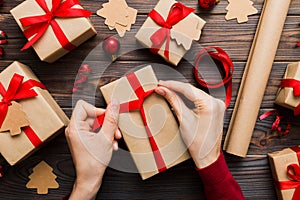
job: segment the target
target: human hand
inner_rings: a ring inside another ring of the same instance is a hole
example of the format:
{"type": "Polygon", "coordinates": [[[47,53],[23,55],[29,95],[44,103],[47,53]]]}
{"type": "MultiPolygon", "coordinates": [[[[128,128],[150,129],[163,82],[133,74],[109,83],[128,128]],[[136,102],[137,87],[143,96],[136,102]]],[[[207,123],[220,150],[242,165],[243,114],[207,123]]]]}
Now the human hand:
{"type": "Polygon", "coordinates": [[[119,108],[119,103],[113,100],[112,103],[108,105],[106,110],[95,107],[82,100],[79,100],[74,109],[69,125],[66,129],[65,133],[72,156],[76,171],[76,180],[70,198],[78,200],[83,199],[94,199],[101,185],[103,175],[107,166],[111,159],[112,155],[112,151],[118,149],[118,142],[114,139],[120,139],[122,136],[117,127],[119,108]],[[93,123],[96,117],[104,113],[105,111],[105,117],[103,125],[100,131],[97,133],[92,132],[93,123]]]}
{"type": "Polygon", "coordinates": [[[195,163],[198,168],[203,168],[211,164],[216,161],[220,154],[220,149],[223,127],[223,121],[225,109],[225,104],[220,100],[216,99],[199,89],[187,83],[183,83],[175,81],[160,81],[157,88],[155,90],[158,94],[166,98],[166,99],[174,109],[180,124],[181,135],[195,163]],[[190,101],[194,103],[195,108],[190,110],[176,92],[180,93],[186,97],[190,101]]]}

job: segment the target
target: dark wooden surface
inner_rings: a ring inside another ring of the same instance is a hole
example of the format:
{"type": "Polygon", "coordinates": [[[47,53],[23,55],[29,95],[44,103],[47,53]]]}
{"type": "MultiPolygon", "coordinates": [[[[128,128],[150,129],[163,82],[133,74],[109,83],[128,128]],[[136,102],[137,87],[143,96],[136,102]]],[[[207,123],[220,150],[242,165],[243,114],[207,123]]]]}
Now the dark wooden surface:
{"type": "MultiPolygon", "coordinates": [[[[141,49],[122,54],[115,63],[108,65],[107,58],[102,52],[88,59],[93,71],[83,93],[72,97],[71,91],[79,67],[87,55],[108,36],[115,34],[104,25],[104,20],[94,14],[91,19],[98,33],[96,37],[91,39],[53,64],[48,64],[40,61],[32,49],[20,53],[20,49],[26,41],[9,11],[23,0],[4,0],[4,4],[0,9],[0,29],[6,31],[9,43],[3,46],[6,54],[0,58],[0,71],[15,60],[22,62],[30,66],[35,73],[46,86],[63,110],[70,116],[72,111],[72,106],[77,99],[81,98],[93,103],[94,99],[97,106],[104,107],[105,105],[101,95],[97,88],[123,75],[130,70],[137,66],[149,63],[158,63],[167,65],[159,56],[155,56],[145,49],[141,49]],[[104,70],[103,75],[99,73],[104,70]]],[[[9,166],[1,156],[0,160],[4,167],[4,177],[0,179],[0,199],[58,199],[71,191],[75,176],[74,169],[64,134],[62,133],[24,161],[12,167],[9,166]],[[34,189],[26,189],[26,184],[33,167],[42,160],[48,162],[53,168],[60,186],[59,190],[50,190],[49,195],[37,195],[34,189]]],[[[146,181],[142,181],[138,174],[121,172],[110,168],[107,169],[102,186],[98,194],[98,199],[204,199],[202,184],[194,168],[193,161],[189,160],[173,168],[146,181]]],[[[300,144],[300,118],[294,118],[292,112],[284,110],[285,116],[291,120],[292,128],[290,135],[282,137],[268,132],[271,126],[273,118],[257,122],[247,158],[238,158],[226,154],[226,160],[233,175],[240,185],[247,199],[276,199],[276,194],[272,182],[271,173],[266,153],[300,144]]],[[[228,3],[224,0],[211,11],[206,11],[199,8],[197,1],[182,0],[184,4],[195,8],[198,15],[207,21],[199,43],[204,46],[217,45],[226,50],[234,62],[235,70],[233,77],[233,97],[229,108],[226,113],[223,139],[226,133],[244,68],[263,4],[263,0],[254,0],[255,7],[259,10],[259,14],[250,17],[248,23],[238,25],[235,20],[225,22],[224,17],[226,13],[225,8],[228,3]]],[[[300,0],[293,0],[288,15],[277,53],[274,66],[267,87],[261,108],[261,113],[274,108],[274,100],[277,89],[286,67],[287,63],[300,60],[300,49],[295,48],[295,44],[300,38],[300,0]]],[[[132,33],[136,32],[145,20],[147,15],[157,2],[152,0],[128,0],[129,6],[138,9],[137,23],[132,26],[132,33]]],[[[191,83],[196,85],[192,73],[192,67],[187,61],[182,61],[175,69],[191,83]]],[[[82,5],[94,13],[107,1],[81,0],[82,5]]],[[[128,33],[126,39],[121,41],[122,48],[136,49],[141,48],[132,36],[128,33]]],[[[195,54],[197,49],[192,49],[189,55],[195,54]]],[[[175,81],[183,78],[174,76],[175,81]]],[[[170,77],[160,77],[165,79],[170,77]]]]}

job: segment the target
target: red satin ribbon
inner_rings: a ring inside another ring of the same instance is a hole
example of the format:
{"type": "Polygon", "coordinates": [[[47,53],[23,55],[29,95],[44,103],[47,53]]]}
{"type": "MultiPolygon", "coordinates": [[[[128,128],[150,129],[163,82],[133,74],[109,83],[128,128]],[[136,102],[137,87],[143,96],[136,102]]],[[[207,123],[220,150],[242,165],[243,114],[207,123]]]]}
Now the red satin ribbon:
{"type": "MultiPolygon", "coordinates": [[[[295,188],[295,191],[293,195],[292,200],[299,200],[300,198],[300,166],[297,164],[291,164],[287,166],[287,176],[289,177],[290,181],[284,181],[276,182],[276,186],[281,190],[286,190],[295,188]]],[[[297,153],[298,162],[300,162],[300,147],[297,146],[295,147],[290,148],[297,153]]]]}
{"type": "MultiPolygon", "coordinates": [[[[14,74],[10,82],[7,91],[4,87],[0,81],[0,93],[3,97],[0,103],[0,127],[1,127],[5,119],[7,114],[8,108],[11,104],[11,101],[26,99],[34,97],[38,95],[33,89],[33,87],[38,87],[42,89],[46,89],[46,87],[41,83],[35,80],[31,80],[31,79],[24,82],[23,81],[24,77],[18,74],[14,74]]],[[[41,141],[32,129],[28,126],[23,128],[23,130],[31,142],[35,147],[39,146],[42,142],[41,141]]]]}
{"type": "MultiPolygon", "coordinates": [[[[124,113],[136,110],[140,110],[140,112],[147,134],[153,153],[157,167],[159,172],[161,172],[167,169],[165,163],[157,145],[149,127],[147,123],[147,121],[145,111],[143,105],[144,100],[149,96],[154,93],[154,90],[144,91],[144,90],[135,74],[133,73],[131,73],[125,76],[128,80],[135,93],[138,98],[137,100],[133,100],[125,103],[120,104],[120,113],[124,113]]],[[[96,119],[93,126],[93,130],[95,130],[99,128],[103,125],[103,121],[105,116],[103,114],[96,119]]]]}
{"type": "Polygon", "coordinates": [[[203,87],[208,88],[212,88],[212,89],[221,87],[225,85],[226,84],[228,84],[226,91],[226,93],[225,104],[227,109],[229,105],[231,100],[232,92],[232,74],[234,71],[234,66],[231,60],[226,52],[219,47],[214,46],[210,46],[202,49],[198,52],[195,59],[194,68],[194,75],[197,82],[203,87]],[[213,59],[221,62],[223,67],[222,70],[223,70],[225,75],[221,82],[213,83],[209,83],[205,80],[201,78],[199,74],[199,70],[200,66],[199,66],[201,59],[206,56],[209,56],[213,58],[213,59]]]}
{"type": "Polygon", "coordinates": [[[278,110],[272,110],[270,111],[269,111],[265,113],[260,116],[259,115],[259,120],[263,120],[268,117],[274,114],[275,114],[276,117],[275,120],[272,125],[271,130],[272,131],[276,131],[280,134],[279,135],[283,136],[289,134],[291,126],[290,122],[288,123],[285,131],[283,133],[282,130],[282,126],[281,128],[280,124],[282,118],[285,118],[276,111],[278,110]]]}
{"type": "MultiPolygon", "coordinates": [[[[283,79],[281,82],[280,87],[282,88],[286,87],[293,88],[293,92],[295,97],[299,97],[300,95],[300,82],[299,80],[291,79],[283,79]]],[[[294,108],[294,114],[295,116],[300,115],[300,102],[297,107],[294,108]]]]}
{"type": "Polygon", "coordinates": [[[166,40],[165,50],[164,51],[164,55],[169,61],[169,56],[170,36],[170,30],[173,26],[193,12],[195,10],[192,8],[186,7],[186,6],[178,2],[174,3],[170,9],[169,13],[166,20],[155,10],[154,9],[150,12],[148,16],[157,24],[162,27],[153,34],[150,38],[151,42],[152,40],[152,44],[151,51],[154,53],[158,53],[159,50],[166,40]]]}
{"type": "Polygon", "coordinates": [[[83,64],[85,65],[81,65],[78,71],[78,75],[79,79],[74,82],[74,86],[72,90],[72,93],[74,93],[78,91],[78,90],[82,88],[82,84],[86,82],[88,79],[88,75],[91,71],[91,70],[88,64],[83,64]]]}
{"type": "Polygon", "coordinates": [[[55,18],[68,18],[85,17],[89,17],[92,13],[86,10],[78,8],[71,8],[75,5],[81,5],[77,0],[67,0],[63,2],[60,0],[52,0],[52,8],[53,9],[49,10],[45,0],[35,0],[42,9],[44,10],[45,14],[43,15],[27,17],[21,18],[20,21],[22,25],[25,29],[24,34],[27,39],[30,39],[21,50],[27,49],[39,40],[45,33],[49,26],[51,26],[57,39],[64,49],[70,51],[76,47],[72,44],[69,41],[57,22],[56,22],[55,18]]]}

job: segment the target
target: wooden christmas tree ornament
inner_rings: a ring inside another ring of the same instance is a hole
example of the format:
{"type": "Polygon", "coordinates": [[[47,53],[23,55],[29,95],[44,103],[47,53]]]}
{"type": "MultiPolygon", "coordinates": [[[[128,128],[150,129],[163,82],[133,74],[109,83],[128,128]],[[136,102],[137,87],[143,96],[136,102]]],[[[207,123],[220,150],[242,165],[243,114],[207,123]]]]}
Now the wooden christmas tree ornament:
{"type": "Polygon", "coordinates": [[[59,184],[56,181],[57,176],[52,172],[53,170],[45,161],[41,161],[38,165],[33,168],[33,173],[29,176],[30,180],[27,184],[26,187],[29,188],[37,188],[37,194],[47,194],[49,188],[55,189],[59,188],[59,184]]]}
{"type": "Polygon", "coordinates": [[[29,121],[28,121],[25,113],[23,112],[20,104],[14,101],[12,101],[12,104],[8,107],[8,111],[5,119],[0,129],[0,132],[10,131],[10,134],[13,136],[17,135],[21,133],[21,128],[30,125],[29,121]]]}
{"type": "Polygon", "coordinates": [[[225,17],[226,20],[237,19],[238,24],[239,23],[243,23],[248,21],[248,16],[251,15],[258,13],[258,10],[254,7],[253,6],[253,2],[249,0],[228,0],[229,4],[226,8],[227,12],[228,11],[225,17]]]}
{"type": "Polygon", "coordinates": [[[101,16],[101,17],[105,18],[105,23],[108,27],[110,31],[111,30],[116,29],[116,30],[121,38],[125,35],[126,31],[130,31],[131,27],[131,25],[135,23],[137,14],[137,10],[128,6],[125,0],[109,0],[109,2],[102,4],[102,8],[97,11],[97,15],[101,16]]]}

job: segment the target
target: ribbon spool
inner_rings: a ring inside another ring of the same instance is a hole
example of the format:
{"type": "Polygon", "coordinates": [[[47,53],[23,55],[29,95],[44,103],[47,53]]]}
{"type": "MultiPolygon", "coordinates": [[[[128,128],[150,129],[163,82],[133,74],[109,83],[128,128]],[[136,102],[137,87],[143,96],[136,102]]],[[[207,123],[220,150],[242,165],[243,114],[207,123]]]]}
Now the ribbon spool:
{"type": "Polygon", "coordinates": [[[232,74],[234,70],[234,66],[231,60],[228,55],[224,50],[219,47],[214,46],[210,46],[202,49],[198,52],[195,58],[194,69],[194,75],[196,80],[202,87],[207,88],[214,89],[219,88],[227,84],[228,84],[227,88],[226,89],[226,94],[225,103],[227,109],[229,105],[231,100],[232,90],[232,74]],[[223,77],[221,82],[208,82],[201,78],[199,74],[199,65],[201,60],[206,56],[210,56],[214,61],[219,61],[222,65],[222,69],[224,73],[224,77],[223,77]]]}

